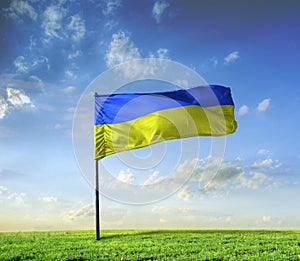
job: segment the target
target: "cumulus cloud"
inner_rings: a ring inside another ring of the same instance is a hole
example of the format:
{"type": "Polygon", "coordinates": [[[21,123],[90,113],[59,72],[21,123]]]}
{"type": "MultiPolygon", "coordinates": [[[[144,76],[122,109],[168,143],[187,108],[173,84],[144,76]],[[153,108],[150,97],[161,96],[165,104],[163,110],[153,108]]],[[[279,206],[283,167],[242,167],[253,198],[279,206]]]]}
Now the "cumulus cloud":
{"type": "Polygon", "coordinates": [[[233,52],[227,55],[224,59],[224,64],[227,65],[228,65],[235,62],[236,60],[240,58],[239,53],[240,52],[237,51],[233,52]]]}
{"type": "Polygon", "coordinates": [[[170,5],[167,1],[163,0],[159,0],[155,2],[152,10],[152,15],[154,19],[155,19],[157,23],[159,23],[161,22],[161,18],[167,7],[168,8],[170,5]]]}
{"type": "Polygon", "coordinates": [[[194,194],[192,190],[186,185],[184,185],[180,190],[178,193],[178,197],[181,199],[185,200],[185,201],[189,200],[194,197],[194,194]]]}
{"type": "Polygon", "coordinates": [[[8,111],[8,105],[3,97],[0,95],[0,119],[3,119],[6,115],[8,111]]]}
{"type": "Polygon", "coordinates": [[[261,168],[271,168],[273,169],[278,168],[282,165],[281,164],[278,160],[274,160],[271,158],[267,158],[267,159],[255,161],[251,166],[251,168],[256,168],[254,169],[261,168]]]}
{"type": "Polygon", "coordinates": [[[257,169],[260,168],[269,168],[273,169],[278,168],[282,165],[278,160],[274,160],[271,158],[272,154],[269,150],[265,149],[259,149],[258,151],[258,155],[261,157],[265,157],[264,159],[260,159],[255,161],[251,166],[251,168],[257,169]]]}
{"type": "MultiPolygon", "coordinates": [[[[194,170],[189,180],[190,184],[194,182],[199,182],[199,188],[202,193],[209,194],[216,197],[235,189],[257,189],[262,187],[272,186],[273,182],[271,184],[268,175],[263,173],[250,171],[249,173],[245,172],[243,168],[239,165],[240,161],[231,162],[227,162],[223,160],[211,159],[209,158],[198,160],[198,166],[194,170]]],[[[187,162],[184,167],[182,164],[181,168],[187,169],[192,169],[187,162]]],[[[278,166],[280,165],[273,164],[272,167],[278,166]]],[[[183,172],[183,169],[180,171],[183,172]]]]}
{"type": "Polygon", "coordinates": [[[238,111],[238,115],[241,116],[246,115],[249,111],[249,107],[246,105],[244,105],[240,107],[238,111]]]}
{"type": "Polygon", "coordinates": [[[49,37],[55,37],[61,39],[62,39],[61,33],[62,25],[62,20],[64,17],[66,13],[65,9],[61,8],[62,7],[52,5],[52,6],[47,7],[43,15],[44,19],[42,25],[45,31],[45,34],[49,37]]]}
{"type": "Polygon", "coordinates": [[[75,16],[71,16],[71,20],[67,27],[70,30],[72,39],[77,42],[81,40],[84,37],[85,33],[85,24],[83,19],[78,15],[73,15],[75,16]]]}
{"type": "Polygon", "coordinates": [[[122,182],[130,184],[134,181],[135,178],[133,174],[130,170],[126,170],[128,171],[120,171],[118,176],[117,179],[122,182]]]}
{"type": "Polygon", "coordinates": [[[117,65],[122,63],[127,62],[138,59],[141,59],[141,54],[140,56],[139,50],[130,39],[124,32],[120,32],[112,35],[112,40],[109,46],[109,48],[106,54],[106,63],[107,67],[111,68],[117,65]]]}
{"type": "Polygon", "coordinates": [[[199,180],[201,187],[201,192],[207,193],[217,191],[223,189],[236,179],[239,175],[243,173],[243,169],[235,164],[230,162],[226,162],[223,160],[213,159],[208,165],[204,165],[196,170],[193,177],[199,180]]]}
{"type": "Polygon", "coordinates": [[[241,188],[256,189],[260,188],[263,185],[266,180],[268,176],[266,174],[255,172],[250,172],[248,178],[245,173],[243,173],[237,177],[237,181],[240,183],[237,186],[237,188],[241,188]]]}
{"type": "Polygon", "coordinates": [[[159,177],[159,171],[155,171],[145,180],[143,185],[151,185],[157,183],[158,183],[164,179],[163,177],[159,177]]]}
{"type": "MultiPolygon", "coordinates": [[[[105,62],[108,68],[112,68],[118,65],[120,66],[115,69],[122,74],[124,74],[121,76],[130,79],[137,77],[148,77],[156,74],[161,72],[163,67],[166,62],[162,60],[156,61],[158,60],[152,59],[142,60],[143,57],[141,56],[139,48],[138,48],[126,33],[121,31],[112,35],[112,39],[110,43],[106,52],[105,58],[105,62]]],[[[159,48],[154,55],[150,53],[149,58],[153,58],[168,59],[169,55],[169,50],[165,48],[159,48]]]]}
{"type": "Polygon", "coordinates": [[[82,219],[93,216],[94,214],[94,206],[92,204],[88,204],[84,206],[77,210],[70,211],[70,212],[65,215],[64,219],[69,220],[82,219]]]}
{"type": "Polygon", "coordinates": [[[8,17],[9,17],[15,20],[23,20],[23,18],[28,17],[33,20],[36,21],[38,16],[36,11],[35,10],[28,2],[28,1],[17,0],[13,0],[8,8],[4,10],[8,17]]]}
{"type": "Polygon", "coordinates": [[[102,11],[104,15],[111,15],[115,13],[117,9],[121,6],[121,0],[105,0],[101,2],[103,3],[103,9],[102,11]]]}
{"type": "Polygon", "coordinates": [[[28,105],[33,108],[35,107],[32,103],[29,96],[26,95],[24,91],[19,89],[7,88],[7,101],[11,103],[14,107],[21,107],[25,105],[28,105]]]}
{"type": "Polygon", "coordinates": [[[251,167],[254,168],[267,168],[272,166],[273,164],[273,160],[270,158],[266,159],[265,159],[261,161],[257,161],[253,163],[251,167]]]}
{"type": "Polygon", "coordinates": [[[269,108],[271,99],[270,98],[266,98],[268,99],[265,99],[261,102],[258,104],[257,109],[258,112],[263,112],[267,110],[269,108]]]}

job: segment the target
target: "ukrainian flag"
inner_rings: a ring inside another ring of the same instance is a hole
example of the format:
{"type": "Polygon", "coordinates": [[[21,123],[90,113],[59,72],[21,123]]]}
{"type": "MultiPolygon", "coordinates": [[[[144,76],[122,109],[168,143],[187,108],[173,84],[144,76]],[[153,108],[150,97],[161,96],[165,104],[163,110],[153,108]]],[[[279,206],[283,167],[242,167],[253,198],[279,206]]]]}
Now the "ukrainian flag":
{"type": "Polygon", "coordinates": [[[109,155],[119,152],[143,147],[163,141],[196,136],[220,136],[234,133],[237,127],[237,123],[234,118],[234,104],[231,95],[230,88],[217,85],[211,85],[165,92],[147,93],[132,93],[101,95],[95,94],[94,154],[95,159],[101,159],[109,155]]]}

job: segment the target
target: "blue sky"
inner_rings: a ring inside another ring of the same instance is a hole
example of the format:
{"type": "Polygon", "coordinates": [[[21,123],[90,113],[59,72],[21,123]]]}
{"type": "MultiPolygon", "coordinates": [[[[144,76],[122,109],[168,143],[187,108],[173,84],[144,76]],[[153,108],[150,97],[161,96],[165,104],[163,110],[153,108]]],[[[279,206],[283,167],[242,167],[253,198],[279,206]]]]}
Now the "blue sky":
{"type": "MultiPolygon", "coordinates": [[[[209,140],[201,138],[192,138],[188,142],[200,141],[203,149],[197,159],[186,157],[173,168],[168,162],[175,157],[179,142],[169,142],[165,164],[142,171],[123,163],[118,157],[112,156],[104,160],[113,175],[125,184],[155,180],[175,173],[179,175],[193,169],[190,180],[170,197],[152,204],[136,206],[121,203],[102,197],[102,228],[134,228],[138,227],[161,228],[181,227],[220,228],[300,228],[299,196],[300,190],[300,155],[299,120],[300,92],[298,86],[300,81],[299,66],[300,54],[299,1],[173,1],[103,0],[71,1],[63,0],[51,1],[21,0],[16,1],[1,1],[0,92],[0,230],[67,229],[92,229],[94,224],[93,201],[93,190],[80,170],[73,151],[72,136],[73,115],[80,97],[89,84],[100,74],[121,63],[148,57],[168,59],[189,67],[203,77],[207,83],[225,85],[231,88],[236,107],[237,131],[226,138],[226,147],[220,169],[214,180],[204,189],[199,186],[199,178],[209,159],[209,140]]],[[[146,148],[139,151],[141,156],[150,152],[146,148]]]]}

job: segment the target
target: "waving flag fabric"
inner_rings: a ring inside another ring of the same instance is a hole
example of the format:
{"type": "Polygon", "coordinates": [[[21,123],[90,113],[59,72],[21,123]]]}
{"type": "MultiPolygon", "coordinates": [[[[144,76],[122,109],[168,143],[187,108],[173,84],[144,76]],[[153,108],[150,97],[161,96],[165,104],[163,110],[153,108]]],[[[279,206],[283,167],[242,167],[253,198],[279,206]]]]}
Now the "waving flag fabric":
{"type": "Polygon", "coordinates": [[[163,141],[196,136],[220,136],[234,133],[237,127],[237,124],[234,118],[234,104],[231,95],[230,88],[217,85],[210,85],[165,92],[147,93],[131,93],[104,95],[95,94],[95,115],[94,138],[94,145],[95,159],[100,159],[112,154],[119,152],[143,147],[163,141]]]}

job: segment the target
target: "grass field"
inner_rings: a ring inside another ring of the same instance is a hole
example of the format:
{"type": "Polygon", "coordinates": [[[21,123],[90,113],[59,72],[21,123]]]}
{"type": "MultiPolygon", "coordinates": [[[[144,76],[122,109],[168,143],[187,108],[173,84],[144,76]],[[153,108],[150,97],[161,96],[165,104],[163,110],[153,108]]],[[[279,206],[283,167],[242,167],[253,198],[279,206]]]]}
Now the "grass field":
{"type": "Polygon", "coordinates": [[[118,231],[115,230],[111,231],[103,231],[101,235],[102,239],[99,241],[94,240],[94,231],[64,231],[5,233],[0,233],[0,260],[96,260],[300,260],[300,231],[268,231],[208,230],[124,230],[118,231]]]}

